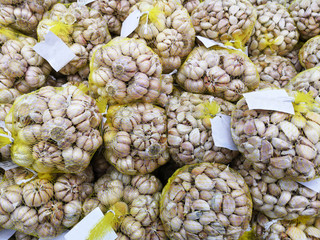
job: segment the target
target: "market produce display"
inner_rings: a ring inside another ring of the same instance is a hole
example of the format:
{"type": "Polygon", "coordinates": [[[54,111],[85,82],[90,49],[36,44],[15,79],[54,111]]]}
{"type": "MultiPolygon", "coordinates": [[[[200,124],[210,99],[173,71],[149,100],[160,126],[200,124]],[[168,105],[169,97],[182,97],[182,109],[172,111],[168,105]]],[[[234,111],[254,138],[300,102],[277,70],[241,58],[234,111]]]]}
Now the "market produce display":
{"type": "Polygon", "coordinates": [[[79,228],[84,239],[91,240],[283,240],[320,240],[320,83],[319,48],[320,0],[314,0],[38,0],[0,0],[0,240],[49,240],[55,237],[71,240],[79,240],[79,228]]]}

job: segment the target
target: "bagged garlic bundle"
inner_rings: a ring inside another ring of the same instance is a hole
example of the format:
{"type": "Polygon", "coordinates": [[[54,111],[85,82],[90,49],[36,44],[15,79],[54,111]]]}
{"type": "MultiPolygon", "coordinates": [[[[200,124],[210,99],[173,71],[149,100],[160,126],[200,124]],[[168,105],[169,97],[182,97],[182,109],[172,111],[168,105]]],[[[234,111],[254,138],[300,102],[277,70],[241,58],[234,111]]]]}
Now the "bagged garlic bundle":
{"type": "Polygon", "coordinates": [[[319,35],[320,31],[320,23],[319,19],[320,5],[319,1],[315,0],[294,0],[288,9],[290,13],[290,14],[296,23],[298,29],[301,37],[303,40],[307,40],[317,35],[319,35]]]}
{"type": "Polygon", "coordinates": [[[118,238],[116,239],[134,240],[138,240],[142,239],[147,240],[152,240],[154,239],[163,240],[167,239],[163,226],[159,218],[159,204],[161,193],[162,185],[158,179],[152,175],[148,174],[144,175],[132,176],[122,174],[113,168],[110,168],[106,174],[98,179],[94,186],[96,198],[88,198],[83,207],[89,210],[98,206],[105,212],[109,210],[113,212],[113,223],[112,227],[117,234],[118,238]]]}
{"type": "Polygon", "coordinates": [[[161,79],[162,67],[159,56],[152,51],[144,42],[140,40],[119,37],[115,38],[106,45],[98,49],[94,54],[91,60],[90,65],[89,87],[92,96],[97,99],[100,97],[107,100],[109,105],[129,103],[140,101],[149,103],[156,102],[161,93],[161,79]]]}
{"type": "Polygon", "coordinates": [[[177,170],[163,189],[160,204],[160,217],[164,225],[165,230],[169,238],[173,240],[184,239],[238,239],[248,227],[251,219],[252,211],[252,203],[248,187],[241,176],[233,170],[225,165],[214,163],[202,163],[185,166],[177,170]]]}
{"type": "Polygon", "coordinates": [[[143,0],[134,5],[130,10],[130,13],[138,10],[143,14],[140,19],[139,25],[129,37],[144,39],[152,50],[160,56],[164,73],[169,73],[175,69],[178,69],[181,65],[184,59],[191,51],[195,42],[195,31],[192,25],[190,17],[186,9],[176,0],[157,0],[155,1],[143,0]]]}
{"type": "Polygon", "coordinates": [[[316,36],[306,41],[308,42],[304,43],[299,52],[299,60],[302,66],[306,69],[312,68],[318,66],[320,66],[320,36],[316,36]]]}
{"type": "Polygon", "coordinates": [[[51,11],[45,13],[37,28],[37,32],[39,41],[43,41],[47,33],[50,31],[59,37],[71,50],[76,56],[66,65],[62,68],[59,72],[65,75],[75,74],[82,69],[87,67],[89,63],[89,55],[91,50],[97,45],[106,43],[111,40],[111,36],[108,30],[106,21],[98,11],[77,3],[65,4],[57,3],[59,4],[54,5],[51,11]]]}
{"type": "Polygon", "coordinates": [[[295,46],[293,50],[292,50],[287,54],[284,56],[291,61],[291,62],[295,67],[297,71],[298,72],[299,72],[304,68],[301,65],[300,61],[299,60],[299,52],[301,48],[303,45],[303,43],[302,42],[298,42],[295,46]]]}
{"type": "Polygon", "coordinates": [[[296,219],[300,216],[307,217],[313,217],[319,215],[320,211],[320,194],[293,180],[285,179],[277,179],[260,172],[250,160],[249,160],[242,157],[233,163],[234,168],[240,173],[249,187],[252,198],[254,210],[258,211],[273,219],[279,219],[292,220],[296,219]]]}
{"type": "Polygon", "coordinates": [[[168,118],[168,146],[171,158],[181,166],[189,164],[204,162],[214,162],[226,164],[230,163],[238,154],[240,152],[224,148],[215,146],[213,138],[210,119],[214,118],[219,112],[227,115],[231,115],[231,111],[236,107],[234,105],[219,98],[214,98],[209,95],[203,95],[184,92],[178,92],[170,99],[166,111],[168,118]]]}
{"type": "Polygon", "coordinates": [[[320,145],[319,141],[320,131],[320,105],[310,95],[299,92],[292,92],[289,96],[293,97],[294,115],[288,113],[270,110],[249,110],[245,98],[238,101],[236,105],[236,110],[232,111],[231,124],[231,131],[232,137],[240,152],[249,160],[253,163],[254,167],[257,171],[275,179],[280,179],[285,177],[299,181],[308,181],[313,179],[319,175],[319,171],[320,145]]]}
{"type": "Polygon", "coordinates": [[[70,86],[63,88],[44,87],[37,91],[19,97],[15,102],[6,118],[6,126],[11,132],[14,139],[11,151],[11,155],[13,162],[24,167],[31,168],[40,173],[61,172],[68,172],[72,173],[81,171],[89,165],[92,156],[102,143],[102,139],[98,130],[102,117],[94,100],[75,86],[70,86]]]}
{"type": "Polygon", "coordinates": [[[31,235],[25,234],[21,232],[17,231],[14,234],[9,240],[38,240],[38,238],[31,235]]]}
{"type": "Polygon", "coordinates": [[[263,55],[265,54],[258,56],[250,58],[257,68],[260,78],[260,84],[263,80],[264,81],[273,85],[277,88],[282,88],[293,78],[297,75],[297,72],[295,68],[290,61],[284,57],[278,56],[273,56],[263,55]]]}
{"type": "Polygon", "coordinates": [[[298,240],[315,240],[320,239],[320,217],[311,217],[309,218],[301,217],[295,220],[289,221],[278,219],[280,220],[272,220],[259,212],[256,217],[254,222],[256,235],[257,235],[259,240],[271,240],[275,239],[298,240]]]}
{"type": "MultiPolygon", "coordinates": [[[[11,148],[11,143],[10,136],[8,139],[7,137],[3,138],[4,137],[0,135],[0,138],[2,138],[0,141],[4,141],[4,143],[0,143],[0,161],[7,161],[11,160],[11,156],[10,152],[11,148]]],[[[8,130],[5,127],[5,118],[9,111],[12,106],[12,104],[0,104],[0,134],[5,134],[5,135],[9,134],[8,130]]]]}
{"type": "MultiPolygon", "coordinates": [[[[0,52],[0,89],[5,89],[7,90],[5,94],[10,96],[11,94],[17,96],[17,91],[24,93],[28,93],[45,85],[47,78],[51,71],[51,67],[41,56],[37,54],[33,48],[37,42],[35,38],[29,37],[5,27],[0,27],[0,43],[1,47],[0,52]]],[[[0,98],[4,98],[2,95],[0,98]]]]}
{"type": "Polygon", "coordinates": [[[82,210],[81,212],[82,203],[93,191],[93,185],[90,170],[86,170],[87,173],[81,174],[65,174],[58,176],[46,174],[38,177],[26,169],[19,167],[5,172],[6,179],[1,182],[0,187],[1,191],[0,202],[0,224],[3,228],[10,229],[14,229],[23,233],[41,238],[50,238],[55,237],[67,229],[73,226],[79,221],[82,216],[82,210]]]}
{"type": "Polygon", "coordinates": [[[204,47],[196,47],[189,55],[184,63],[178,71],[176,80],[179,85],[187,91],[195,93],[208,93],[228,101],[234,102],[238,101],[243,93],[252,91],[258,87],[259,83],[259,75],[255,66],[248,57],[247,55],[240,51],[217,47],[215,47],[208,49],[204,47]]]}
{"type": "Polygon", "coordinates": [[[48,0],[50,1],[40,0],[35,1],[33,0],[0,0],[0,24],[3,26],[7,26],[16,29],[29,35],[31,34],[35,34],[39,21],[41,20],[45,12],[49,10],[52,6],[58,2],[57,0],[48,0]]]}
{"type": "Polygon", "coordinates": [[[138,104],[122,105],[116,105],[109,107],[107,114],[107,119],[103,130],[104,134],[103,136],[105,147],[104,155],[108,162],[115,166],[117,170],[123,173],[133,175],[150,173],[160,166],[165,164],[169,159],[169,152],[167,148],[167,118],[165,114],[165,110],[148,103],[136,103],[138,104]]]}
{"type": "Polygon", "coordinates": [[[116,0],[99,0],[97,1],[96,2],[97,8],[99,9],[103,16],[107,21],[107,25],[110,32],[114,34],[119,36],[121,31],[121,27],[124,20],[128,17],[129,13],[131,7],[140,1],[141,0],[120,0],[122,1],[116,0]]]}
{"type": "Polygon", "coordinates": [[[191,14],[191,20],[197,34],[204,37],[211,39],[217,42],[228,43],[238,48],[243,48],[249,39],[253,29],[257,16],[256,10],[248,0],[216,0],[218,1],[205,0],[197,6],[195,10],[191,14]]]}
{"type": "Polygon", "coordinates": [[[299,33],[294,20],[290,15],[286,8],[282,5],[274,2],[269,2],[266,4],[257,6],[257,14],[258,16],[250,40],[248,44],[249,55],[256,56],[260,55],[260,54],[284,56],[290,52],[298,42],[299,37],[299,33]]]}
{"type": "Polygon", "coordinates": [[[303,71],[294,77],[285,87],[287,89],[293,91],[299,91],[304,93],[309,94],[320,104],[320,95],[319,97],[320,89],[320,67],[313,67],[315,68],[308,69],[304,71],[303,71]]]}
{"type": "Polygon", "coordinates": [[[197,6],[203,1],[201,0],[180,0],[180,2],[184,7],[184,9],[185,7],[190,15],[191,15],[192,11],[197,8],[197,6]]]}

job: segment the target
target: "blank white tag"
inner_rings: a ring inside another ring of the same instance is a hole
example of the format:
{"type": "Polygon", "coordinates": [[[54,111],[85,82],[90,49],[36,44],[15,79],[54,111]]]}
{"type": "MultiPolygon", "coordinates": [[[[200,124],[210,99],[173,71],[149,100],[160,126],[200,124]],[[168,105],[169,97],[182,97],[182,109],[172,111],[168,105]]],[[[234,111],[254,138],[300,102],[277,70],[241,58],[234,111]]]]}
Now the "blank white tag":
{"type": "Polygon", "coordinates": [[[13,237],[13,235],[16,231],[17,230],[7,229],[2,229],[4,230],[0,230],[0,240],[8,240],[12,235],[13,237]]]}
{"type": "Polygon", "coordinates": [[[19,166],[11,161],[2,161],[4,162],[0,162],[0,168],[5,169],[3,170],[7,171],[11,169],[19,167],[19,166]]]}
{"type": "MultiPolygon", "coordinates": [[[[50,240],[65,240],[65,236],[69,231],[68,230],[62,233],[56,237],[54,238],[50,238],[50,240]]],[[[39,238],[39,240],[46,240],[48,239],[39,238]]]]}
{"type": "Polygon", "coordinates": [[[96,0],[77,0],[78,5],[83,6],[92,2],[96,0]]]}
{"type": "Polygon", "coordinates": [[[213,46],[219,46],[221,47],[230,49],[235,50],[241,51],[241,50],[231,46],[227,46],[222,43],[217,42],[211,39],[200,36],[196,36],[204,45],[207,48],[209,48],[213,46]]]}
{"type": "Polygon", "coordinates": [[[253,109],[271,110],[276,111],[288,113],[295,115],[294,110],[292,102],[294,101],[294,98],[288,96],[287,92],[283,89],[278,89],[280,90],[263,90],[247,93],[243,93],[243,95],[247,103],[250,110],[253,109]]]}
{"type": "Polygon", "coordinates": [[[122,24],[121,31],[120,37],[126,37],[130,35],[138,26],[139,25],[140,17],[145,13],[142,13],[137,9],[131,13],[124,21],[122,24]]]}
{"type": "MultiPolygon", "coordinates": [[[[104,216],[104,215],[98,206],[97,208],[96,208],[92,211],[78,223],[64,236],[65,240],[86,240],[91,230],[104,216]]],[[[113,229],[101,239],[99,240],[113,240],[117,238],[117,236],[113,229]]]]}
{"type": "Polygon", "coordinates": [[[319,178],[306,182],[297,182],[308,188],[318,193],[320,193],[320,178],[319,178]]]}
{"type": "Polygon", "coordinates": [[[238,151],[237,147],[233,141],[231,134],[231,117],[227,115],[218,113],[214,118],[210,119],[212,132],[212,136],[214,141],[214,145],[216,146],[238,151]]]}
{"type": "Polygon", "coordinates": [[[53,68],[57,72],[67,64],[76,56],[72,51],[60,38],[56,36],[53,32],[49,31],[46,35],[45,37],[45,41],[36,44],[33,48],[38,54],[49,62],[49,63],[53,68]]]}

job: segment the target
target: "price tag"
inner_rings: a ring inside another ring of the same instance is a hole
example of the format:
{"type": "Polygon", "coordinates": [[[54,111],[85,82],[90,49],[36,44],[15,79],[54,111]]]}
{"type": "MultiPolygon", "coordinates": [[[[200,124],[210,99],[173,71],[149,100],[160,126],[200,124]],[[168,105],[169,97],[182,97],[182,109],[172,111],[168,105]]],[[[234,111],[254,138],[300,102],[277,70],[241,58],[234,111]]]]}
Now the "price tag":
{"type": "Polygon", "coordinates": [[[124,21],[122,24],[121,31],[120,37],[126,37],[130,35],[138,26],[139,25],[140,17],[145,13],[142,13],[137,9],[131,13],[124,21]]]}
{"type": "Polygon", "coordinates": [[[289,97],[287,93],[284,89],[279,89],[281,90],[262,90],[248,93],[244,93],[243,95],[248,105],[249,109],[255,109],[270,110],[288,113],[294,115],[294,108],[292,103],[295,99],[293,97],[289,97]]]}
{"type": "MultiPolygon", "coordinates": [[[[78,223],[65,235],[65,240],[86,240],[91,230],[104,216],[104,215],[98,206],[97,208],[96,208],[92,211],[78,223]]],[[[108,233],[101,239],[99,240],[113,240],[117,238],[117,236],[113,229],[112,231],[108,231],[108,233]]]]}
{"type": "Polygon", "coordinates": [[[306,182],[297,182],[308,188],[318,193],[320,193],[320,178],[319,178],[306,182]]]}
{"type": "Polygon", "coordinates": [[[82,6],[86,6],[85,5],[95,1],[96,0],[77,0],[78,5],[82,6]]]}
{"type": "Polygon", "coordinates": [[[214,117],[214,118],[210,119],[212,132],[212,136],[214,141],[214,145],[218,147],[221,147],[226,148],[232,150],[238,150],[237,147],[233,141],[231,134],[231,117],[227,115],[219,113],[214,117]]]}
{"type": "Polygon", "coordinates": [[[57,72],[67,64],[76,56],[72,51],[60,38],[56,36],[53,32],[49,31],[46,35],[45,37],[45,41],[36,44],[33,48],[38,54],[49,62],[49,63],[53,68],[57,72]]]}
{"type": "Polygon", "coordinates": [[[19,167],[19,166],[11,161],[2,161],[4,162],[0,162],[0,168],[5,169],[3,170],[7,171],[11,169],[19,167]]]}
{"type": "Polygon", "coordinates": [[[241,51],[241,49],[238,49],[234,47],[225,45],[223,43],[217,42],[211,39],[200,36],[196,36],[204,45],[207,48],[209,48],[213,46],[219,46],[221,47],[230,49],[235,50],[241,51]]]}
{"type": "MultiPolygon", "coordinates": [[[[65,231],[65,232],[61,234],[54,238],[50,238],[50,240],[65,240],[65,235],[70,231],[65,231]]],[[[48,239],[39,238],[39,240],[46,240],[48,239]]]]}
{"type": "Polygon", "coordinates": [[[11,235],[12,237],[16,231],[17,230],[7,229],[3,229],[1,230],[0,231],[0,239],[2,240],[6,240],[10,239],[11,235]]]}

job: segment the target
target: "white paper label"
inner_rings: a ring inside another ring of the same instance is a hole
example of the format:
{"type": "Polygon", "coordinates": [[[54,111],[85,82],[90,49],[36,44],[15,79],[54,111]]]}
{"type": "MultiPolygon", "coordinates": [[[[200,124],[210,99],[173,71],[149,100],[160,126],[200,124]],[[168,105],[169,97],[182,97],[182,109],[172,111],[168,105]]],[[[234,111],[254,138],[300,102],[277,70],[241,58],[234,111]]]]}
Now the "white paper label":
{"type": "Polygon", "coordinates": [[[0,168],[5,169],[3,170],[7,171],[11,169],[19,167],[19,166],[11,161],[2,161],[4,162],[0,162],[0,168]]]}
{"type": "Polygon", "coordinates": [[[0,230],[0,240],[8,240],[12,235],[13,237],[13,235],[16,231],[17,230],[7,229],[2,229],[4,230],[0,230]]]}
{"type": "MultiPolygon", "coordinates": [[[[50,238],[50,240],[65,240],[65,236],[69,231],[68,230],[66,231],[63,233],[62,233],[56,237],[54,238],[50,238]]],[[[39,238],[39,240],[49,240],[47,239],[39,238]]]]}
{"type": "Polygon", "coordinates": [[[320,178],[319,178],[306,182],[297,182],[308,188],[318,193],[320,193],[320,178]]]}
{"type": "Polygon", "coordinates": [[[131,13],[124,21],[122,24],[121,31],[120,37],[126,37],[130,35],[138,26],[139,25],[140,17],[145,13],[142,13],[137,9],[131,13]]]}
{"type": "Polygon", "coordinates": [[[77,0],[78,5],[84,6],[85,5],[95,1],[96,0],[77,0]]]}
{"type": "Polygon", "coordinates": [[[49,31],[46,35],[45,37],[45,41],[36,44],[33,48],[38,54],[49,62],[49,63],[53,68],[57,72],[67,64],[76,56],[72,51],[60,38],[56,36],[53,32],[49,31]]]}
{"type": "MultiPolygon", "coordinates": [[[[65,235],[65,240],[86,240],[91,230],[104,216],[104,215],[98,206],[97,208],[96,208],[92,211],[78,223],[65,235]]],[[[107,233],[101,240],[113,240],[117,238],[117,237],[116,233],[112,230],[107,233]]]]}
{"type": "Polygon", "coordinates": [[[287,92],[283,89],[279,89],[281,90],[262,90],[248,93],[244,93],[243,95],[248,105],[249,109],[255,109],[270,110],[288,113],[294,115],[294,108],[292,103],[294,100],[294,98],[288,96],[287,92]]]}
{"type": "Polygon", "coordinates": [[[214,118],[210,119],[212,132],[212,136],[214,141],[214,145],[218,147],[221,147],[226,148],[232,150],[238,150],[237,147],[233,141],[231,134],[231,117],[227,115],[218,113],[214,118]]]}
{"type": "Polygon", "coordinates": [[[217,42],[211,39],[206,38],[201,36],[196,36],[204,45],[207,48],[209,48],[213,46],[219,46],[221,47],[230,49],[234,50],[243,51],[240,49],[238,49],[234,47],[225,45],[222,43],[217,42]]]}

